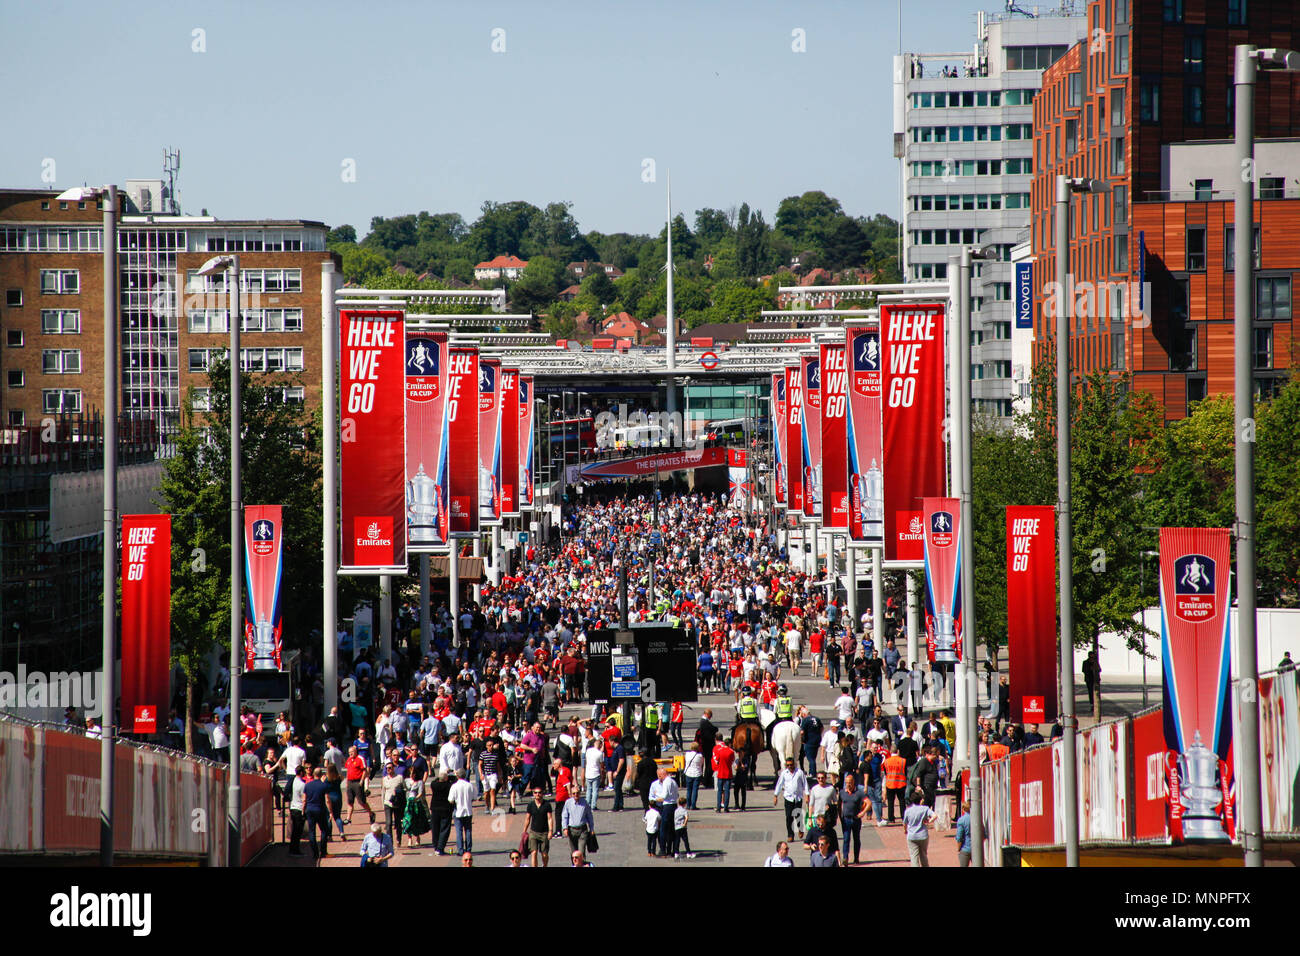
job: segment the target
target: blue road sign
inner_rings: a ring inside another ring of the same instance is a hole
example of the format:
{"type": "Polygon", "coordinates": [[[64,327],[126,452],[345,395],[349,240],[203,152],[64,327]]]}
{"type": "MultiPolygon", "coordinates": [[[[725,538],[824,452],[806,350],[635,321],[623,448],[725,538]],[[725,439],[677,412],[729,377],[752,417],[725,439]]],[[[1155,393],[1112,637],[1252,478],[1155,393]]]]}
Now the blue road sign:
{"type": "Polygon", "coordinates": [[[639,681],[636,663],[629,664],[615,664],[613,667],[613,679],[616,681],[639,681]]]}
{"type": "Polygon", "coordinates": [[[629,681],[613,681],[611,684],[611,698],[616,699],[641,699],[641,683],[638,679],[629,681]]]}

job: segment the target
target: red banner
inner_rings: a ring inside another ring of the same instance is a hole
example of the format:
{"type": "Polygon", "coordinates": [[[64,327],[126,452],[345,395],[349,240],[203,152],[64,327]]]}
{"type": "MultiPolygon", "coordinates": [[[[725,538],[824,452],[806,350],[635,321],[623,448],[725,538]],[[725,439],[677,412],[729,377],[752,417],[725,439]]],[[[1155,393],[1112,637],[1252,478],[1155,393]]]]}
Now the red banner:
{"type": "Polygon", "coordinates": [[[519,504],[521,508],[531,508],[534,502],[533,476],[534,472],[534,377],[521,375],[518,380],[519,386],[518,458],[519,466],[519,504]]]}
{"type": "Polygon", "coordinates": [[[405,344],[405,411],[406,421],[405,488],[409,551],[426,552],[443,549],[448,539],[448,470],[447,426],[445,412],[447,387],[448,337],[444,332],[408,331],[405,344]]]}
{"type": "Polygon", "coordinates": [[[896,512],[894,525],[895,535],[896,559],[900,561],[911,561],[920,562],[924,560],[924,525],[922,510],[905,510],[896,512]]]}
{"type": "Polygon", "coordinates": [[[883,402],[882,419],[884,486],[885,560],[898,560],[896,517],[898,510],[914,510],[923,498],[946,494],[944,304],[902,305],[883,304],[879,309],[884,369],[882,382],[883,402]]]}
{"type": "Polygon", "coordinates": [[[924,506],[925,620],[928,658],[931,662],[950,663],[960,660],[962,636],[962,601],[960,575],[960,500],[955,498],[925,498],[924,506]]]}
{"type": "Polygon", "coordinates": [[[274,828],[275,821],[272,779],[256,774],[240,773],[241,799],[241,864],[246,865],[268,844],[274,841],[274,828]]]}
{"type": "Polygon", "coordinates": [[[519,373],[517,369],[502,368],[500,378],[501,433],[500,438],[500,466],[501,512],[504,517],[518,517],[520,512],[519,479],[519,416],[517,412],[519,405],[519,373]]]}
{"type": "MultiPolygon", "coordinates": [[[[883,547],[885,505],[881,419],[882,373],[879,325],[846,328],[846,348],[852,360],[849,370],[847,420],[847,479],[850,497],[849,520],[850,539],[883,547]]],[[[914,547],[909,550],[917,561],[922,557],[920,520],[918,515],[914,547]]],[[[895,551],[893,555],[902,561],[902,556],[895,551]]]]}
{"type": "Polygon", "coordinates": [[[404,313],[400,311],[341,310],[340,384],[341,424],[340,431],[342,544],[340,573],[406,573],[405,440],[405,358],[404,313]]]}
{"type": "Polygon", "coordinates": [[[501,361],[479,356],[479,450],[478,454],[480,526],[499,525],[502,517],[501,422],[501,361]]]}
{"type": "Polygon", "coordinates": [[[775,502],[778,507],[784,508],[788,506],[787,484],[786,445],[788,434],[786,407],[786,385],[784,372],[774,372],[771,379],[771,418],[773,433],[774,473],[774,486],[775,502]]]}
{"type": "Polygon", "coordinates": [[[1166,752],[1162,711],[1157,711],[1134,718],[1132,728],[1133,745],[1132,764],[1132,778],[1134,782],[1134,838],[1138,840],[1162,839],[1167,840],[1169,836],[1168,816],[1168,783],[1166,771],[1166,752]]]}
{"type": "Polygon", "coordinates": [[[803,393],[801,424],[801,439],[803,470],[803,515],[805,519],[817,519],[821,515],[822,437],[821,433],[822,387],[819,355],[801,356],[800,364],[803,393]]]}
{"type": "Polygon", "coordinates": [[[1055,719],[1057,710],[1056,677],[1057,643],[1055,514],[1053,506],[1006,506],[1007,617],[1011,721],[1028,724],[1043,723],[1055,719]]]}
{"type": "Polygon", "coordinates": [[[245,670],[280,670],[282,666],[282,622],[281,589],[283,569],[283,533],[282,508],[278,505],[246,506],[244,534],[246,583],[244,616],[245,670]]]}
{"type": "Polygon", "coordinates": [[[1055,841],[1055,800],[1053,775],[1052,752],[1051,747],[1038,747],[1031,750],[1010,754],[1011,824],[1011,843],[1021,847],[1054,845],[1055,841]]]}
{"type": "Polygon", "coordinates": [[[606,478],[620,478],[649,476],[655,473],[665,474],[675,471],[723,465],[728,464],[728,449],[716,446],[699,449],[690,449],[640,457],[585,465],[578,472],[583,480],[606,478]]]}
{"type": "Polygon", "coordinates": [[[167,709],[170,698],[171,519],[169,515],[123,515],[122,520],[121,585],[121,668],[122,682],[120,712],[124,727],[129,733],[152,734],[164,729],[159,710],[167,709]]]}
{"type": "Polygon", "coordinates": [[[475,534],[479,528],[479,470],[477,465],[479,452],[479,363],[477,348],[451,348],[449,358],[447,414],[449,442],[449,493],[450,509],[449,528],[452,535],[475,534]]]}
{"type": "Polygon", "coordinates": [[[803,480],[802,425],[803,388],[801,367],[797,364],[785,368],[786,418],[786,436],[785,443],[788,510],[795,516],[802,514],[804,497],[803,480]]]}
{"type": "Polygon", "coordinates": [[[820,364],[822,384],[821,407],[821,521],[824,528],[845,529],[849,527],[847,415],[848,378],[846,362],[846,350],[844,344],[821,344],[820,349],[820,364]]]}

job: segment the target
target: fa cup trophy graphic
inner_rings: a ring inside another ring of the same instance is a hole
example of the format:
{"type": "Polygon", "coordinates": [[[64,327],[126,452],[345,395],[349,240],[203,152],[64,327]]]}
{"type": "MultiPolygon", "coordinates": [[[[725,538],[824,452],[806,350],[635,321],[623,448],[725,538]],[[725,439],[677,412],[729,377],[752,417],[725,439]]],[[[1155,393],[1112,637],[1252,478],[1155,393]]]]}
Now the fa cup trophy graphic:
{"type": "Polygon", "coordinates": [[[1180,801],[1183,807],[1182,821],[1185,839],[1225,841],[1229,839],[1216,808],[1224,796],[1217,780],[1219,762],[1217,754],[1205,747],[1198,729],[1192,743],[1185,753],[1178,756],[1179,773],[1181,778],[1180,801]]]}
{"type": "Polygon", "coordinates": [[[407,516],[410,542],[414,544],[429,544],[438,542],[438,520],[441,501],[440,489],[436,481],[427,475],[421,463],[415,476],[406,483],[407,516]]]}

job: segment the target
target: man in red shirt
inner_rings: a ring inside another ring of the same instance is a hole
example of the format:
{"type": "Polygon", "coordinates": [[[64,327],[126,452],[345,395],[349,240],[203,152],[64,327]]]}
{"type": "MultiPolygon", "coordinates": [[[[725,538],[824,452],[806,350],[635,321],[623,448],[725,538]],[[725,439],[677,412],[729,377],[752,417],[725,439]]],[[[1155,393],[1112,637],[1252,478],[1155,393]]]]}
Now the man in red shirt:
{"type": "Polygon", "coordinates": [[[491,705],[496,714],[499,719],[503,719],[506,715],[508,704],[502,685],[498,684],[491,698],[491,705]]]}
{"type": "Polygon", "coordinates": [[[736,755],[735,751],[727,745],[725,741],[720,740],[714,747],[711,762],[717,784],[717,803],[715,807],[715,812],[729,812],[729,803],[731,783],[736,755]]]}
{"type": "Polygon", "coordinates": [[[572,783],[572,770],[557,759],[553,761],[552,766],[555,771],[555,785],[554,838],[560,838],[563,807],[570,795],[570,790],[572,783]]]}
{"type": "Polygon", "coordinates": [[[374,813],[369,805],[365,787],[368,776],[368,769],[365,759],[359,756],[358,748],[352,745],[348,750],[349,755],[345,762],[345,769],[347,784],[348,806],[348,814],[347,823],[351,824],[356,804],[360,803],[369,815],[371,822],[374,822],[374,813]]]}

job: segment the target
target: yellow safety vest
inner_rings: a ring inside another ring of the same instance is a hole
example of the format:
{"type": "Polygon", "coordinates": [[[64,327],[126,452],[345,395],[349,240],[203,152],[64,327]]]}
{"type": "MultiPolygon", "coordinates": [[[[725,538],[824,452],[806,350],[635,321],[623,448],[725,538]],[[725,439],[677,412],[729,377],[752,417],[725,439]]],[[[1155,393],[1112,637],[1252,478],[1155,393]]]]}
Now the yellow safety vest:
{"type": "Polygon", "coordinates": [[[660,717],[658,708],[652,705],[646,708],[645,717],[645,726],[649,729],[654,729],[658,727],[660,717]]]}
{"type": "Polygon", "coordinates": [[[739,706],[739,716],[743,719],[757,719],[757,705],[753,698],[747,697],[742,699],[739,706]]]}
{"type": "Polygon", "coordinates": [[[775,703],[775,713],[778,718],[791,718],[793,714],[792,698],[788,697],[779,697],[775,703]]]}

